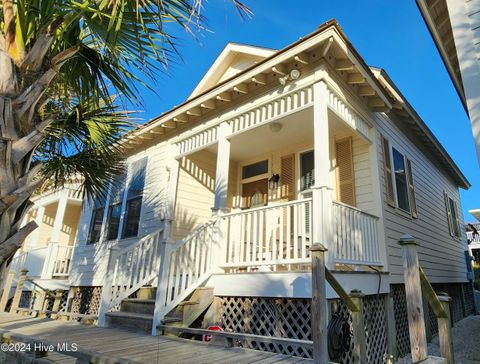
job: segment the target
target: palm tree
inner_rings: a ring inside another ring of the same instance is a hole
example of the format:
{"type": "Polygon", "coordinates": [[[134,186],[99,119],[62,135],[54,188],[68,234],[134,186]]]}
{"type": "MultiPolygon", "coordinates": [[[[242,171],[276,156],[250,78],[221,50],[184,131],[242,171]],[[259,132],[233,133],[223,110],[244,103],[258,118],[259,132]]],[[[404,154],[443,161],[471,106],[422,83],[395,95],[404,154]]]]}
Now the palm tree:
{"type": "MultiPolygon", "coordinates": [[[[114,94],[138,104],[139,87],[149,87],[150,81],[176,57],[175,38],[171,36],[172,26],[181,26],[188,31],[202,23],[201,0],[3,0],[0,14],[0,264],[11,257],[31,231],[37,227],[34,221],[20,228],[20,224],[30,205],[29,199],[34,191],[48,178],[53,178],[58,185],[70,177],[79,175],[83,177],[84,189],[88,195],[102,191],[115,174],[122,170],[116,142],[129,125],[128,114],[117,110],[114,94]]],[[[236,0],[231,0],[242,15],[249,14],[249,9],[236,0]]]]}

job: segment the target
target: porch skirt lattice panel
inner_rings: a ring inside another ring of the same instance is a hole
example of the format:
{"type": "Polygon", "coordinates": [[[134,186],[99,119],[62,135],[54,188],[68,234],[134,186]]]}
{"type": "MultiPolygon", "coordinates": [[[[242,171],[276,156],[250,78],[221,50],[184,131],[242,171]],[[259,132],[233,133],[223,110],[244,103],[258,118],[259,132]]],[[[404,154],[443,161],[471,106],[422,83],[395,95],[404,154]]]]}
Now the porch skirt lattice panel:
{"type": "MultiPolygon", "coordinates": [[[[62,290],[62,295],[60,303],[59,312],[64,312],[67,310],[67,306],[68,290],[62,290]]],[[[54,304],[55,300],[55,296],[50,296],[45,300],[44,309],[48,311],[53,311],[54,304]]],[[[47,317],[49,317],[52,315],[48,312],[47,317]]]]}
{"type": "MultiPolygon", "coordinates": [[[[272,336],[305,340],[311,340],[311,327],[310,316],[311,299],[305,299],[250,297],[235,297],[226,296],[220,297],[222,326],[227,331],[260,335],[265,336],[272,336]]],[[[368,362],[374,364],[383,362],[383,356],[387,349],[387,341],[386,326],[387,318],[385,306],[385,298],[382,294],[377,296],[366,296],[364,300],[365,322],[365,328],[367,335],[367,346],[368,362]]],[[[235,343],[239,346],[260,350],[308,358],[312,358],[312,352],[304,347],[278,344],[268,344],[252,341],[246,341],[235,343]]],[[[340,300],[330,300],[330,312],[338,312],[351,322],[346,306],[340,300]]],[[[340,363],[352,363],[353,342],[351,342],[349,349],[344,352],[341,358],[340,363]]]]}
{"type": "Polygon", "coordinates": [[[102,287],[85,286],[81,287],[72,287],[73,291],[73,296],[71,308],[71,313],[78,314],[97,315],[100,303],[102,287]]]}

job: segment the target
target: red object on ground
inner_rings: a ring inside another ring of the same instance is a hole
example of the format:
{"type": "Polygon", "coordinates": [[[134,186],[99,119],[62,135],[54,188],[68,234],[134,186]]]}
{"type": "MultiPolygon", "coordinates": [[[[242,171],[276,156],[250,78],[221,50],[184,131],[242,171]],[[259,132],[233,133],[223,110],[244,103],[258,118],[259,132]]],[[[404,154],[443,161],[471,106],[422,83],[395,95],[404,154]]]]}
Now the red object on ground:
{"type": "MultiPolygon", "coordinates": [[[[203,334],[205,335],[202,335],[202,341],[205,342],[210,342],[212,338],[212,335],[207,334],[203,334]]],[[[207,329],[207,330],[212,331],[223,331],[223,329],[219,326],[209,326],[207,329]]]]}

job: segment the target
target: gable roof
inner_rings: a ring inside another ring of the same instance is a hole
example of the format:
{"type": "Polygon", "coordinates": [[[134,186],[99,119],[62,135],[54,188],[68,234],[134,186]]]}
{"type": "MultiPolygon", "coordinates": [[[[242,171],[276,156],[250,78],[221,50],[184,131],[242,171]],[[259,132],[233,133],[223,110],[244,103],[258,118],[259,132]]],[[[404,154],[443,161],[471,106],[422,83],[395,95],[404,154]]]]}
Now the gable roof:
{"type": "Polygon", "coordinates": [[[213,87],[219,83],[234,76],[240,72],[273,55],[277,51],[272,49],[248,45],[229,42],[222,51],[189,96],[188,100],[213,87]]]}
{"type": "MultiPolygon", "coordinates": [[[[443,168],[455,181],[461,188],[469,188],[470,184],[445,150],[418,115],[406,101],[384,72],[385,78],[391,86],[389,90],[372,71],[350,42],[335,19],[321,24],[318,29],[295,42],[227,78],[219,80],[208,89],[205,82],[203,87],[198,87],[186,101],[135,129],[128,133],[122,141],[121,145],[140,144],[131,139],[143,138],[150,139],[148,133],[164,134],[168,130],[176,128],[178,124],[183,124],[196,120],[212,110],[211,106],[225,94],[235,92],[236,88],[254,81],[260,75],[275,70],[287,62],[312,52],[320,53],[323,58],[331,48],[335,47],[338,52],[342,54],[342,61],[350,61],[353,71],[372,89],[371,99],[375,98],[375,107],[370,107],[375,111],[389,111],[395,108],[408,116],[411,120],[408,126],[414,125],[419,134],[424,136],[426,142],[443,168]],[[400,95],[398,100],[394,94],[400,95]],[[396,91],[392,94],[392,89],[396,91]]],[[[230,100],[222,100],[223,103],[230,100]]]]}

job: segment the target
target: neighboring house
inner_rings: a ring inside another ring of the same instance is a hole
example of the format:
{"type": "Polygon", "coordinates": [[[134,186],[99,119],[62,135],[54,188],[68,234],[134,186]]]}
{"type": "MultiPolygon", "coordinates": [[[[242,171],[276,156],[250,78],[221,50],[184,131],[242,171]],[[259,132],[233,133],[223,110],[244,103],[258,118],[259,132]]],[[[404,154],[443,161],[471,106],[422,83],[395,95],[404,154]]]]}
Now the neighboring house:
{"type": "MultiPolygon", "coordinates": [[[[401,251],[397,241],[405,232],[417,238],[420,262],[433,286],[452,295],[453,322],[473,312],[472,284],[467,277],[466,240],[458,188],[469,188],[469,183],[435,137],[382,69],[368,67],[334,20],[280,51],[229,43],[186,101],[125,136],[122,143],[128,167],[126,172],[109,191],[107,198],[84,204],[70,277],[72,313],[99,314],[99,324],[148,331],[163,319],[183,326],[216,323],[228,330],[305,339],[310,338],[311,259],[309,249],[314,242],[326,245],[326,265],[346,291],[362,289],[367,319],[369,363],[382,362],[384,353],[396,349],[403,356],[409,349],[401,251]]],[[[308,350],[279,345],[264,347],[255,343],[245,345],[308,357],[308,350]]],[[[347,312],[330,285],[326,291],[331,314],[347,312]]],[[[427,310],[427,323],[433,312],[427,310]]]]}
{"type": "Polygon", "coordinates": [[[434,40],[440,54],[454,84],[458,94],[471,121],[474,140],[476,144],[477,156],[480,163],[480,63],[479,59],[480,53],[480,0],[416,0],[418,6],[434,40]]]}
{"type": "Polygon", "coordinates": [[[477,219],[477,222],[473,222],[465,224],[466,228],[467,241],[469,245],[469,250],[470,254],[473,258],[476,265],[480,265],[480,209],[475,209],[467,211],[477,219]]]}
{"type": "Polygon", "coordinates": [[[37,222],[38,227],[28,235],[22,246],[13,257],[6,271],[6,278],[10,275],[13,280],[3,279],[9,287],[2,298],[2,305],[8,304],[8,299],[12,298],[22,270],[27,269],[28,280],[23,288],[23,294],[19,308],[33,308],[33,292],[47,290],[55,291],[59,290],[68,293],[70,287],[68,283],[68,276],[70,271],[74,246],[76,240],[78,225],[82,209],[83,198],[78,184],[68,184],[60,189],[48,188],[41,192],[35,194],[31,199],[33,205],[27,214],[23,222],[23,226],[33,220],[37,222]]]}

